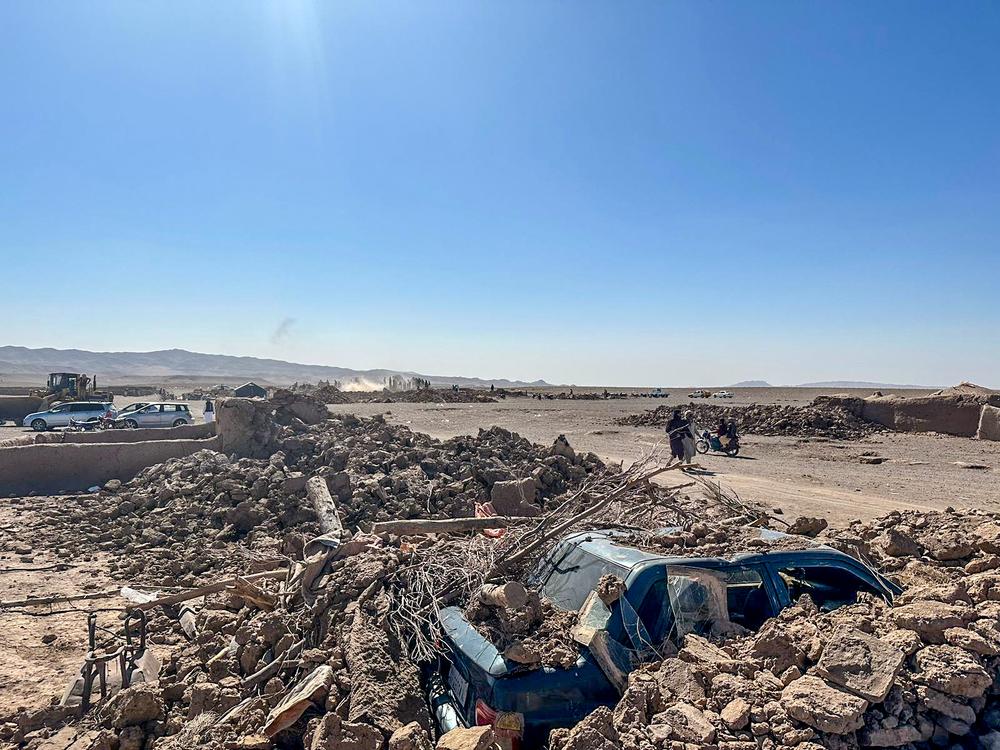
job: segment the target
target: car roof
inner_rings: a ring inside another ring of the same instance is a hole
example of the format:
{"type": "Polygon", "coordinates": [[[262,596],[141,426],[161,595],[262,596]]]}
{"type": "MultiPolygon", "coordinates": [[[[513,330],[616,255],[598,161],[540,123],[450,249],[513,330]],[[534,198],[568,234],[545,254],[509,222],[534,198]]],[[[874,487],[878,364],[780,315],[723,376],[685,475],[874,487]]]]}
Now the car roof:
{"type": "MultiPolygon", "coordinates": [[[[759,550],[738,552],[725,556],[697,556],[697,548],[693,548],[690,555],[672,555],[645,550],[623,541],[631,532],[619,530],[606,530],[578,532],[565,537],[564,542],[573,544],[590,554],[630,570],[667,564],[695,566],[702,565],[716,565],[734,562],[748,564],[781,557],[795,557],[807,552],[811,556],[826,557],[832,559],[846,559],[857,562],[854,558],[840,551],[805,537],[800,537],[768,529],[753,529],[765,541],[783,543],[776,551],[759,550]],[[801,548],[789,547],[788,542],[801,542],[801,548]]],[[[679,529],[674,527],[661,530],[668,533],[679,529]]]]}

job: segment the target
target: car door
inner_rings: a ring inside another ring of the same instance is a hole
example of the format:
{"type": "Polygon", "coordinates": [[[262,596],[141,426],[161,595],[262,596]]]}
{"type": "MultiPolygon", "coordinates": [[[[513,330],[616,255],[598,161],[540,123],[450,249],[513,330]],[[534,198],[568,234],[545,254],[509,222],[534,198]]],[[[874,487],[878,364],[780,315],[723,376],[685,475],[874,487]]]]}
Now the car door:
{"type": "Polygon", "coordinates": [[[69,425],[70,413],[71,404],[62,404],[51,409],[43,417],[49,427],[60,427],[69,425]]]}
{"type": "Polygon", "coordinates": [[[160,426],[160,412],[159,405],[153,404],[142,408],[135,413],[134,418],[140,428],[156,427],[160,426]]]}

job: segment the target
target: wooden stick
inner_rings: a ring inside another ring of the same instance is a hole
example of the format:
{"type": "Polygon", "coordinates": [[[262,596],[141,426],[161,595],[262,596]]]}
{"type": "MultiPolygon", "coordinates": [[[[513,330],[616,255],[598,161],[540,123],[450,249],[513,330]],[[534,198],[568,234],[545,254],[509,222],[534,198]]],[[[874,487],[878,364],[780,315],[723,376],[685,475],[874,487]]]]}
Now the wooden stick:
{"type": "Polygon", "coordinates": [[[440,533],[456,533],[496,528],[504,528],[511,524],[533,522],[539,519],[528,517],[513,517],[496,516],[492,517],[476,517],[434,520],[428,519],[396,520],[373,523],[372,533],[378,535],[386,533],[401,536],[440,533]]]}
{"type": "Polygon", "coordinates": [[[487,581],[493,580],[503,571],[513,566],[534,552],[548,541],[561,535],[568,529],[605,508],[630,489],[649,480],[658,475],[667,471],[683,469],[685,465],[677,463],[660,468],[629,481],[620,487],[610,492],[601,500],[547,531],[537,539],[515,554],[498,562],[486,577],[487,581]]]}
{"type": "Polygon", "coordinates": [[[307,496],[318,518],[322,534],[328,534],[343,533],[344,529],[338,515],[335,502],[330,492],[327,481],[324,477],[314,476],[309,479],[306,484],[307,496]]]}
{"type": "MultiPolygon", "coordinates": [[[[198,597],[213,593],[219,593],[234,585],[239,577],[234,577],[185,591],[167,595],[148,602],[139,603],[128,607],[129,610],[148,610],[159,606],[180,603],[198,597]]],[[[243,580],[250,581],[265,579],[284,579],[287,575],[287,569],[283,568],[278,570],[267,571],[260,573],[243,576],[243,580]]]]}
{"type": "Polygon", "coordinates": [[[31,606],[69,602],[77,600],[91,600],[115,597],[121,595],[118,589],[108,591],[64,596],[33,597],[17,600],[0,601],[0,608],[31,606]]]}

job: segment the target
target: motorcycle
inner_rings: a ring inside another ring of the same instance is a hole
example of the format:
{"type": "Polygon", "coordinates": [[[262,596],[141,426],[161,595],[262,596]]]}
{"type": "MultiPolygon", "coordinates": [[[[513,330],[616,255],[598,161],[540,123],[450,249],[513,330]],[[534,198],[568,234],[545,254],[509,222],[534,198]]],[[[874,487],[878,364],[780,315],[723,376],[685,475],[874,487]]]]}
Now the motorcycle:
{"type": "Polygon", "coordinates": [[[707,454],[709,450],[725,454],[728,456],[735,456],[739,454],[739,435],[735,432],[725,445],[720,438],[706,430],[702,433],[701,438],[696,441],[696,451],[700,454],[707,454]]]}

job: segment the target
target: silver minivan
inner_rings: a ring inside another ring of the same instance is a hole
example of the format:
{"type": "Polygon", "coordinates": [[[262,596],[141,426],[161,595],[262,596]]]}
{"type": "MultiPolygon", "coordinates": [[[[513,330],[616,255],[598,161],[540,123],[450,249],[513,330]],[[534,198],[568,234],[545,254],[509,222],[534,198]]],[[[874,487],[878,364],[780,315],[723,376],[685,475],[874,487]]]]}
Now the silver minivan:
{"type": "Polygon", "coordinates": [[[194,420],[186,404],[176,403],[150,403],[138,409],[122,414],[115,422],[116,426],[131,428],[169,427],[175,427],[187,424],[193,424],[194,420]]]}
{"type": "Polygon", "coordinates": [[[71,402],[57,405],[46,411],[38,412],[27,415],[21,424],[40,432],[57,427],[68,427],[71,420],[78,422],[106,416],[111,416],[115,414],[112,404],[100,402],[71,402]]]}

